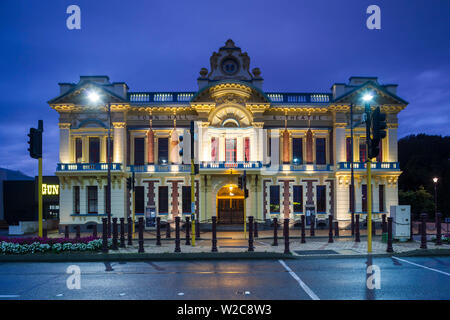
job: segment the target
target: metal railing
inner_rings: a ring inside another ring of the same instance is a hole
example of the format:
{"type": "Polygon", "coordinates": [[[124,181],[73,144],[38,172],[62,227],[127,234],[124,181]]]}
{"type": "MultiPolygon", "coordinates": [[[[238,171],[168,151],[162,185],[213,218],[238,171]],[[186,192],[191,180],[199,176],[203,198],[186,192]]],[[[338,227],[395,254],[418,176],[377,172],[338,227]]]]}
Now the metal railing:
{"type": "MultiPolygon", "coordinates": [[[[374,169],[395,170],[400,170],[400,167],[398,162],[374,162],[371,164],[371,168],[374,169]]],[[[351,168],[351,162],[339,162],[337,166],[338,170],[350,170],[351,168]]],[[[366,163],[362,162],[353,162],[353,169],[356,170],[360,170],[365,169],[367,168],[366,163]]]]}
{"type": "MultiPolygon", "coordinates": [[[[57,166],[57,171],[107,171],[108,169],[108,164],[106,163],[58,163],[57,166]]],[[[122,164],[120,163],[111,163],[111,167],[110,167],[112,171],[118,171],[122,170],[122,164]]]]}

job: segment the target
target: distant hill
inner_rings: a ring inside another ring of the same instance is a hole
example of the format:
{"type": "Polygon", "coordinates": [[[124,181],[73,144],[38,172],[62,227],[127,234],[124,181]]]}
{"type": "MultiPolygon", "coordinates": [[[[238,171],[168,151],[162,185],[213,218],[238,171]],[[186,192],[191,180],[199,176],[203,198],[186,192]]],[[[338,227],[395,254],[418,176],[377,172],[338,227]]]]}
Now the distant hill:
{"type": "Polygon", "coordinates": [[[0,181],[3,180],[34,180],[34,177],[31,177],[26,175],[20,171],[11,170],[4,168],[0,168],[0,181]]]}

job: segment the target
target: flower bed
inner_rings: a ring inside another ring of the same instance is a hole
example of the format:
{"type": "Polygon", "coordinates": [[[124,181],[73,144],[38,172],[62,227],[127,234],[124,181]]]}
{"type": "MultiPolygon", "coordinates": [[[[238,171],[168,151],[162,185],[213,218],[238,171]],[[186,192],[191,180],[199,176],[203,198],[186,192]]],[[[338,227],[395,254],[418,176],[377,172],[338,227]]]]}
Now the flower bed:
{"type": "MultiPolygon", "coordinates": [[[[55,238],[40,238],[36,237],[32,238],[12,238],[0,237],[0,254],[17,254],[40,253],[45,253],[50,252],[54,253],[69,252],[89,252],[99,251],[102,247],[102,239],[91,237],[86,237],[77,239],[55,238]]],[[[108,246],[112,246],[112,240],[108,238],[108,246]]]]}
{"type": "MultiPolygon", "coordinates": [[[[450,235],[442,235],[441,239],[442,241],[442,243],[446,243],[450,244],[450,235]]],[[[432,242],[436,242],[436,238],[435,236],[431,238],[432,242]]]]}

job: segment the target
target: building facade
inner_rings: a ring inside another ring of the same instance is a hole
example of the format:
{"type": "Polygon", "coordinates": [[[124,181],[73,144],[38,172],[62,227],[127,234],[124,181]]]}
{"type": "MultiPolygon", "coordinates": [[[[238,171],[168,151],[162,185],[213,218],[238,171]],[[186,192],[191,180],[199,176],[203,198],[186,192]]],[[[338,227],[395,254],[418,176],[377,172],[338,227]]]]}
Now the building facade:
{"type": "Polygon", "coordinates": [[[355,186],[355,212],[363,215],[367,210],[365,124],[360,124],[354,129],[353,150],[350,133],[350,106],[353,105],[354,121],[360,121],[363,113],[362,94],[369,91],[374,95],[373,107],[380,106],[382,112],[387,114],[387,137],[382,141],[380,154],[373,164],[373,210],[375,219],[379,219],[381,213],[388,213],[390,206],[398,204],[397,180],[401,172],[397,160],[397,115],[408,103],[396,95],[397,85],[381,85],[376,77],[351,77],[348,83],[334,83],[330,91],[319,93],[305,93],[267,92],[263,90],[263,80],[259,68],[250,69],[250,58],[237,47],[231,39],[210,57],[210,70],[202,67],[198,80],[198,90],[190,92],[131,92],[124,82],[110,82],[108,76],[81,76],[78,83],[60,83],[60,95],[48,102],[59,114],[60,144],[60,159],[56,173],[60,180],[60,225],[98,223],[105,215],[107,182],[107,140],[109,124],[107,105],[111,105],[112,217],[128,217],[133,207],[131,193],[127,188],[126,180],[134,171],[136,180],[134,205],[137,218],[151,208],[164,220],[172,221],[175,217],[190,214],[190,154],[194,151],[195,163],[199,163],[199,172],[195,179],[195,210],[202,223],[217,215],[219,223],[233,224],[244,222],[244,192],[238,188],[238,176],[246,172],[249,196],[246,200],[246,215],[255,217],[258,221],[270,219],[274,217],[300,219],[302,214],[314,214],[319,221],[324,220],[332,213],[342,228],[350,224],[350,165],[353,151],[355,186]],[[192,120],[195,124],[195,144],[191,147],[189,127],[192,120]],[[87,98],[93,91],[101,98],[95,104],[87,98]]]}

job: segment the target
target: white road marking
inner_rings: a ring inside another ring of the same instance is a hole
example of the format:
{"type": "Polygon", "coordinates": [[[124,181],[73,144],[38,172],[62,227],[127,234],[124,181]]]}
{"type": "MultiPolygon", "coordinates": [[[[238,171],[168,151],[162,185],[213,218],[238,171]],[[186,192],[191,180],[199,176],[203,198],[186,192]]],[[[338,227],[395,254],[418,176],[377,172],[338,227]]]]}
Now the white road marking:
{"type": "Polygon", "coordinates": [[[60,294],[55,295],[58,297],[62,297],[64,295],[62,293],[60,294]]]}
{"type": "Polygon", "coordinates": [[[289,273],[300,285],[303,289],[309,296],[312,300],[320,300],[320,299],[304,282],[299,278],[297,274],[296,274],[288,267],[284,261],[280,260],[278,260],[280,263],[289,273]]]}
{"type": "Polygon", "coordinates": [[[448,273],[443,271],[428,267],[412,262],[402,259],[393,256],[391,257],[400,261],[414,265],[422,268],[427,269],[431,271],[434,271],[445,275],[450,276],[450,273],[448,273]]]}
{"type": "Polygon", "coordinates": [[[179,292],[178,294],[179,296],[183,296],[185,294],[183,292],[179,292]]]}
{"type": "Polygon", "coordinates": [[[20,297],[20,295],[0,295],[0,298],[15,298],[20,297]]]}

